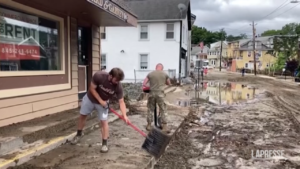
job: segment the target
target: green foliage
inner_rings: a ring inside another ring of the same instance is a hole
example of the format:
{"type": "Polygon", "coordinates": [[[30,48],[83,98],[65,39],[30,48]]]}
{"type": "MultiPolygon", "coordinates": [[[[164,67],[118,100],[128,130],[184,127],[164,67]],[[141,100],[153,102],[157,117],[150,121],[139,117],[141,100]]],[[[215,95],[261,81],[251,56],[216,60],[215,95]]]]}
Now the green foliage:
{"type": "Polygon", "coordinates": [[[293,35],[298,34],[299,36],[300,32],[300,23],[290,23],[285,25],[281,28],[283,29],[275,30],[273,29],[264,31],[261,35],[262,36],[266,36],[283,35],[293,35]]]}
{"type": "Polygon", "coordinates": [[[246,39],[247,37],[247,35],[245,34],[241,34],[238,36],[228,35],[226,38],[227,41],[234,41],[242,39],[246,39]]]}
{"type": "Polygon", "coordinates": [[[210,31],[203,27],[198,27],[194,25],[192,28],[191,36],[192,40],[192,44],[199,44],[200,42],[204,42],[205,45],[208,45],[215,42],[222,40],[232,41],[242,39],[247,38],[246,34],[242,34],[238,36],[228,35],[227,35],[226,31],[222,30],[218,31],[210,31]]]}
{"type": "Polygon", "coordinates": [[[275,54],[276,52],[275,56],[279,53],[283,53],[285,55],[286,59],[292,58],[297,55],[298,51],[298,44],[299,44],[298,40],[298,36],[292,36],[294,37],[288,36],[289,37],[283,36],[276,36],[273,41],[273,46],[274,44],[273,51],[275,54]]]}
{"type": "Polygon", "coordinates": [[[281,30],[266,30],[268,31],[264,31],[261,35],[262,36],[268,36],[281,35],[281,30]]]}
{"type": "Polygon", "coordinates": [[[283,71],[281,70],[285,67],[286,59],[286,58],[283,53],[279,53],[276,61],[274,65],[275,72],[276,71],[283,71]]]}
{"type": "Polygon", "coordinates": [[[298,55],[298,44],[299,46],[298,38],[300,37],[296,36],[300,34],[300,23],[290,23],[283,26],[282,29],[278,30],[267,30],[260,35],[263,36],[275,36],[273,43],[274,46],[272,50],[268,51],[267,53],[277,57],[278,54],[281,53],[286,56],[286,59],[294,59],[292,58],[298,55]]]}

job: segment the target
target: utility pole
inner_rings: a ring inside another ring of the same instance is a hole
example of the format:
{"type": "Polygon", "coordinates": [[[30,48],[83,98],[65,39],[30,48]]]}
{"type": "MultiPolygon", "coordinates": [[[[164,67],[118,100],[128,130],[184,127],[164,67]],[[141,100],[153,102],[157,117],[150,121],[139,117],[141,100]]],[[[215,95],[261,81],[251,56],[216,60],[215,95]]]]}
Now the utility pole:
{"type": "Polygon", "coordinates": [[[223,42],[223,38],[224,34],[223,36],[224,30],[222,27],[221,32],[221,40],[220,53],[220,57],[219,61],[220,59],[219,68],[220,73],[221,72],[222,64],[221,66],[222,60],[221,62],[222,58],[222,54],[223,42]]]}
{"type": "Polygon", "coordinates": [[[254,65],[254,74],[256,77],[256,51],[255,46],[256,42],[255,44],[256,32],[255,24],[256,25],[253,20],[252,22],[251,26],[252,24],[253,38],[252,43],[253,47],[253,51],[254,65]]]}

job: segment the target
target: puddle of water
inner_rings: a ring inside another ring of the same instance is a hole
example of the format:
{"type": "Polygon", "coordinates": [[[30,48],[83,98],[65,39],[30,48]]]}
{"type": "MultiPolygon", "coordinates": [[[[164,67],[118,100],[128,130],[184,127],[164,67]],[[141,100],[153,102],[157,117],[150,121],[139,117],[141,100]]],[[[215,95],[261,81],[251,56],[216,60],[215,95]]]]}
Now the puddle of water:
{"type": "MultiPolygon", "coordinates": [[[[241,102],[245,102],[250,100],[254,100],[257,96],[263,92],[263,90],[261,90],[252,86],[246,84],[242,84],[229,82],[205,82],[202,84],[200,84],[199,88],[196,88],[196,90],[187,90],[185,94],[191,98],[200,98],[219,105],[227,105],[236,104],[241,102]]],[[[181,106],[186,107],[191,105],[191,101],[187,100],[182,100],[178,99],[176,104],[181,106]]]]}

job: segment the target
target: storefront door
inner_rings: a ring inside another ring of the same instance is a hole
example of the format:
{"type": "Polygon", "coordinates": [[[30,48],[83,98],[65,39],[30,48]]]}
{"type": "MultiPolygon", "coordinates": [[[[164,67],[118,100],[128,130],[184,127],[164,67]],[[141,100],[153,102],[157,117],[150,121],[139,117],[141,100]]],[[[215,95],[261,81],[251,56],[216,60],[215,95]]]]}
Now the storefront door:
{"type": "Polygon", "coordinates": [[[88,90],[90,78],[91,78],[90,73],[91,75],[90,67],[92,66],[88,65],[91,63],[91,28],[85,27],[78,27],[78,94],[79,100],[81,100],[88,90]]]}

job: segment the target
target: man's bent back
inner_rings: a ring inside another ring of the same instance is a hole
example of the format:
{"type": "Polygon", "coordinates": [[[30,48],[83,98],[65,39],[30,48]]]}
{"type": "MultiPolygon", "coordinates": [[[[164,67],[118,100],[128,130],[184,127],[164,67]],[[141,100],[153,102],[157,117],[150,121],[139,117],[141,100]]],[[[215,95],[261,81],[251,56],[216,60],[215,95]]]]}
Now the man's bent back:
{"type": "Polygon", "coordinates": [[[164,71],[156,70],[148,74],[147,78],[149,79],[150,85],[150,94],[153,93],[162,93],[163,95],[164,89],[165,85],[166,87],[166,82],[168,78],[168,76],[164,71]]]}

